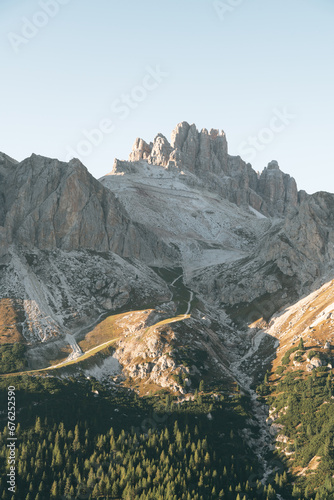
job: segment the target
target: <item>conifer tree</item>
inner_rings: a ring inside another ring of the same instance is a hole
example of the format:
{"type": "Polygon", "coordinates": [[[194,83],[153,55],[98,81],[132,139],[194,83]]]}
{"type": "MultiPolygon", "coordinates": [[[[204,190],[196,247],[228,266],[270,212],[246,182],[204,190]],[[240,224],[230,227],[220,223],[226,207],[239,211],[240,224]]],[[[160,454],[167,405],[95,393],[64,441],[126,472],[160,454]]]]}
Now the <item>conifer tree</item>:
{"type": "Polygon", "coordinates": [[[41,424],[40,417],[36,417],[34,430],[36,434],[40,435],[39,434],[41,433],[41,424]]]}
{"type": "Polygon", "coordinates": [[[51,499],[52,498],[57,498],[58,494],[58,490],[57,481],[53,481],[52,486],[50,492],[51,499]]]}

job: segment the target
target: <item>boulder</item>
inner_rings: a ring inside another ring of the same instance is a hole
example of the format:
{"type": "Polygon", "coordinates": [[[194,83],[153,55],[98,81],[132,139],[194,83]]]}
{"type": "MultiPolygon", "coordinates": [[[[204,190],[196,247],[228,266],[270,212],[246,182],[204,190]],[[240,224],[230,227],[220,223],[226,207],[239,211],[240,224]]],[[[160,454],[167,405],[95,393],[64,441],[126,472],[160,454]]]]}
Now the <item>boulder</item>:
{"type": "Polygon", "coordinates": [[[321,360],[322,359],[316,358],[318,357],[313,357],[310,361],[310,363],[312,366],[318,368],[316,367],[321,367],[323,364],[321,360]]]}

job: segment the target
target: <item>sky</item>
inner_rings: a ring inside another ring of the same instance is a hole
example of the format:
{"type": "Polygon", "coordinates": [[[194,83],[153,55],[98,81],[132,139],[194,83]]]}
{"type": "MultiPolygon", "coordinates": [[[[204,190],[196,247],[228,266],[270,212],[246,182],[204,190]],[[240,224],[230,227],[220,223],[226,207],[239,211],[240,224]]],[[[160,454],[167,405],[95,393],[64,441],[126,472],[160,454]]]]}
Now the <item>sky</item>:
{"type": "Polygon", "coordinates": [[[299,188],[311,193],[322,190],[334,192],[333,100],[334,78],[333,52],[334,44],[334,0],[195,0],[143,1],[77,0],[0,0],[1,117],[0,124],[0,150],[20,161],[34,153],[66,160],[78,156],[96,179],[111,171],[114,158],[127,159],[137,136],[149,142],[160,132],[170,139],[171,132],[180,121],[195,123],[198,129],[218,128],[225,131],[231,155],[239,155],[259,172],[273,159],[278,161],[281,169],[296,178],[299,188]]]}

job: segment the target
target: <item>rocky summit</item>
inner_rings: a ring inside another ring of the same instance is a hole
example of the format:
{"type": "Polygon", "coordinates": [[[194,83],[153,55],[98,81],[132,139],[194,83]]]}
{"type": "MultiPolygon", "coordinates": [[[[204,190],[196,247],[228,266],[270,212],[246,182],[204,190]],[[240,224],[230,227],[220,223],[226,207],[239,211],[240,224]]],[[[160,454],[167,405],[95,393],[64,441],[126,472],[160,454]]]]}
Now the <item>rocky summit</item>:
{"type": "MultiPolygon", "coordinates": [[[[153,142],[149,144],[142,139],[137,138],[128,159],[132,164],[144,159],[150,164],[164,167],[170,171],[186,171],[193,174],[197,179],[205,182],[207,188],[215,192],[239,206],[245,206],[249,205],[265,215],[276,216],[284,215],[298,204],[298,192],[295,180],[280,170],[277,161],[272,161],[259,176],[252,168],[250,164],[246,164],[240,157],[229,156],[225,132],[214,129],[203,129],[199,132],[194,124],[190,126],[187,122],[182,122],[173,131],[171,137],[171,143],[161,134],[157,135],[153,142]]],[[[113,171],[115,173],[131,170],[131,166],[116,160],[113,171]]]]}
{"type": "Polygon", "coordinates": [[[115,193],[126,208],[131,217],[139,221],[145,220],[154,233],[179,251],[179,264],[186,272],[188,282],[197,293],[202,293],[219,307],[238,306],[238,310],[251,303],[268,317],[292,297],[298,297],[321,281],[332,266],[334,237],[333,230],[333,195],[321,192],[311,196],[304,191],[298,191],[295,180],[280,170],[277,161],[273,161],[259,174],[239,157],[228,155],[227,141],[224,132],[215,129],[198,131],[195,126],[182,122],[172,133],[170,144],[160,133],[150,144],[141,139],[136,139],[128,162],[116,160],[110,174],[101,179],[102,183],[115,193]],[[266,311],[262,310],[260,304],[265,297],[266,311]]]}

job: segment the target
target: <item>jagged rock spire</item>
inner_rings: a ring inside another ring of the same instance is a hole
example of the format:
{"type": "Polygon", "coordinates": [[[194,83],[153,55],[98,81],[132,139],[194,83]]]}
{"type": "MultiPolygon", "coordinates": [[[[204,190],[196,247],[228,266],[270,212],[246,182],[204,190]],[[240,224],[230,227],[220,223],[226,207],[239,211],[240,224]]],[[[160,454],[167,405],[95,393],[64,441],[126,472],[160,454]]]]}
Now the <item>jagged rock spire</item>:
{"type": "MultiPolygon", "coordinates": [[[[228,154],[228,145],[224,131],[212,128],[209,132],[204,128],[199,132],[195,125],[184,121],[178,124],[172,132],[170,144],[163,134],[158,134],[150,145],[142,139],[137,138],[129,157],[130,163],[144,160],[151,164],[165,167],[167,169],[175,169],[192,173],[207,183],[207,188],[217,192],[222,196],[239,205],[246,206],[248,205],[266,215],[281,217],[298,205],[298,192],[296,183],[294,179],[281,171],[277,161],[271,161],[259,176],[249,164],[248,164],[239,157],[235,157],[228,154]]],[[[126,168],[128,172],[132,170],[130,165],[118,161],[112,172],[117,173],[118,169],[126,168]]]]}

